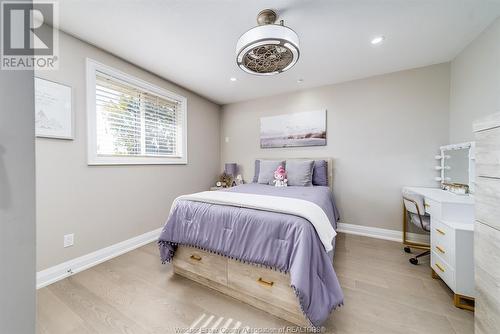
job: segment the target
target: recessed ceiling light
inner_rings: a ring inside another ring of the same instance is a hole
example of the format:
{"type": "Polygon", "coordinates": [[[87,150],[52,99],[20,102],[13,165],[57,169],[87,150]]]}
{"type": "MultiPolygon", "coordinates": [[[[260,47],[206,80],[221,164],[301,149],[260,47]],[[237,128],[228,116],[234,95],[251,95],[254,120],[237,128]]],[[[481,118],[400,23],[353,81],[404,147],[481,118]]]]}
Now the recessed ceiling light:
{"type": "Polygon", "coordinates": [[[371,40],[371,44],[373,45],[377,45],[381,43],[385,40],[385,37],[383,36],[378,36],[376,37],[371,40]]]}
{"type": "Polygon", "coordinates": [[[237,81],[237,78],[233,77],[232,78],[231,76],[230,81],[235,82],[233,81],[237,81]]]}
{"type": "Polygon", "coordinates": [[[302,78],[298,78],[300,79],[297,79],[297,83],[302,83],[304,80],[302,78]]]}

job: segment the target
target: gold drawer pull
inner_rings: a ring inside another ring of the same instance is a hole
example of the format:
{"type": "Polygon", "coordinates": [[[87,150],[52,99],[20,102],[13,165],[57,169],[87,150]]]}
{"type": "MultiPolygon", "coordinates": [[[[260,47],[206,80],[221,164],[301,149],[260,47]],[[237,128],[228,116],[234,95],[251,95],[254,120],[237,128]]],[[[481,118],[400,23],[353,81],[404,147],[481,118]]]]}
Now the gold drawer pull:
{"type": "Polygon", "coordinates": [[[439,233],[443,235],[445,235],[445,232],[442,230],[438,228],[434,229],[439,233]]]}
{"type": "Polygon", "coordinates": [[[202,259],[202,257],[194,254],[193,253],[190,257],[190,259],[197,261],[201,261],[202,259]]]}
{"type": "Polygon", "coordinates": [[[441,247],[437,245],[434,247],[440,252],[444,254],[445,252],[445,250],[441,247]]]}
{"type": "Polygon", "coordinates": [[[442,266],[437,263],[435,263],[435,265],[441,272],[445,272],[445,270],[442,266]]]}
{"type": "Polygon", "coordinates": [[[256,281],[259,283],[266,286],[270,286],[270,287],[274,285],[274,282],[273,281],[269,281],[265,280],[261,277],[258,277],[260,278],[256,281]]]}

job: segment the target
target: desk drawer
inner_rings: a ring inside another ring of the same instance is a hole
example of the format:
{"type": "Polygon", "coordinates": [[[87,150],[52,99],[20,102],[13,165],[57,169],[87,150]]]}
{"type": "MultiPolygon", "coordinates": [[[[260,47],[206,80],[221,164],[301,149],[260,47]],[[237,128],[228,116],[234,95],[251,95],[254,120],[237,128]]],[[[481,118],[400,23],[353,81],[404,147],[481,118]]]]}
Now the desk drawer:
{"type": "Polygon", "coordinates": [[[437,202],[427,198],[425,198],[424,201],[425,212],[432,216],[434,218],[439,219],[441,215],[440,204],[437,202]]]}
{"type": "Polygon", "coordinates": [[[433,250],[431,250],[431,267],[442,279],[454,292],[456,290],[455,281],[455,271],[449,264],[444,261],[442,257],[433,250]]]}
{"type": "Polygon", "coordinates": [[[431,241],[431,250],[435,252],[437,254],[447,263],[448,263],[454,270],[456,266],[455,261],[456,256],[455,255],[455,247],[451,247],[451,244],[448,239],[442,238],[432,238],[431,241]]]}
{"type": "Polygon", "coordinates": [[[182,269],[225,285],[227,284],[227,259],[224,257],[191,247],[179,246],[174,256],[173,261],[176,266],[182,269]]]}
{"type": "Polygon", "coordinates": [[[432,219],[431,226],[431,245],[444,247],[445,251],[448,250],[455,249],[455,232],[452,228],[438,220],[432,219]]]}
{"type": "Polygon", "coordinates": [[[298,300],[290,286],[290,279],[288,274],[284,274],[278,271],[242,263],[234,260],[228,260],[228,286],[238,291],[243,291],[247,294],[254,297],[281,308],[289,310],[296,313],[300,311],[298,304],[298,300]]]}

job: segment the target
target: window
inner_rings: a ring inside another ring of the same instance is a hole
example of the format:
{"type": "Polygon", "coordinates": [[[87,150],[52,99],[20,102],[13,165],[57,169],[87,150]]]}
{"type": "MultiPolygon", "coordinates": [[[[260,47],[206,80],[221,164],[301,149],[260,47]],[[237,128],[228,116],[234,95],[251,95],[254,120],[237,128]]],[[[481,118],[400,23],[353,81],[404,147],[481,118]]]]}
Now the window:
{"type": "Polygon", "coordinates": [[[88,58],[87,63],[88,140],[88,161],[89,165],[110,164],[187,164],[186,140],[187,134],[186,123],[186,98],[165,90],[96,62],[88,58]]]}

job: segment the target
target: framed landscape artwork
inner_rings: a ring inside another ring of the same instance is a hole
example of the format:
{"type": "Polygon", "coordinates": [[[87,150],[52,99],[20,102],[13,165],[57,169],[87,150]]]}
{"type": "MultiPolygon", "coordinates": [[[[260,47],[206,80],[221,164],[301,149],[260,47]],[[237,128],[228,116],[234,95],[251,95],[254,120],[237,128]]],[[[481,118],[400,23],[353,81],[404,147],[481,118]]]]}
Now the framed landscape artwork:
{"type": "Polygon", "coordinates": [[[64,139],[74,139],[73,128],[72,97],[72,91],[71,87],[39,78],[35,78],[35,132],[37,137],[42,137],[64,139]]]}
{"type": "Polygon", "coordinates": [[[303,112],[280,115],[276,116],[264,117],[260,118],[260,142],[261,148],[274,148],[293,147],[316,146],[326,146],[326,110],[319,110],[317,111],[303,112]]]}

